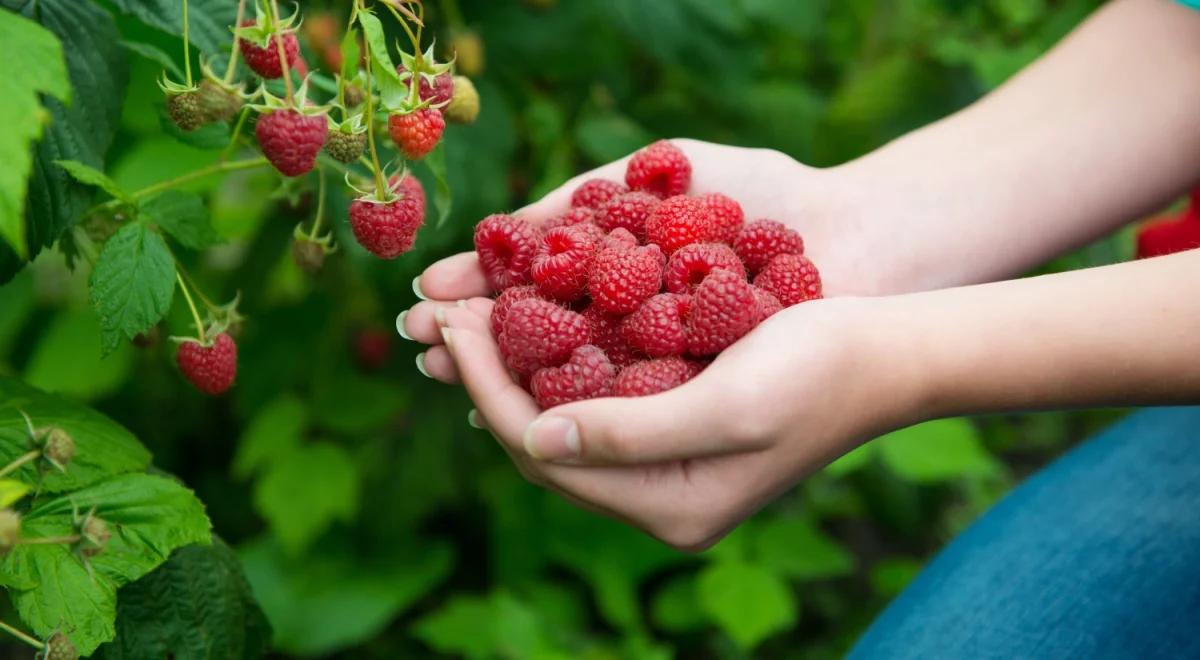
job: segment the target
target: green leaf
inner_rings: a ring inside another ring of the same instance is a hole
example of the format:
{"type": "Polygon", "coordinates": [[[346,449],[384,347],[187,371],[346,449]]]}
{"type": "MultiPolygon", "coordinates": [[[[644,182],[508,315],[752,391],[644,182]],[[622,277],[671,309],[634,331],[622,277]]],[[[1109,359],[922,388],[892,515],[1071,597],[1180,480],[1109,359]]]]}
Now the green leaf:
{"type": "Polygon", "coordinates": [[[342,448],[328,443],[315,443],[298,448],[276,459],[257,483],[254,495],[255,507],[267,520],[284,550],[292,554],[299,554],[334,521],[351,521],[357,509],[359,480],[356,466],[342,448]]]}
{"type": "Polygon", "coordinates": [[[65,170],[77,181],[85,185],[99,187],[114,198],[124,201],[130,201],[128,194],[106,175],[100,171],[77,161],[67,160],[58,160],[53,163],[65,170]]]}
{"type": "Polygon", "coordinates": [[[158,323],[170,308],[176,283],[175,261],[161,236],[139,221],[123,227],[108,240],[98,258],[89,282],[91,303],[99,314],[102,334],[101,343],[105,354],[112,353],[123,339],[130,339],[158,323]]]}
{"type": "Polygon", "coordinates": [[[460,655],[473,660],[494,657],[493,605],[489,599],[468,595],[456,595],[441,608],[419,620],[412,627],[413,635],[442,655],[460,655]]]}
{"type": "Polygon", "coordinates": [[[937,420],[906,428],[881,437],[874,442],[884,462],[902,478],[917,482],[932,482],[968,476],[990,476],[998,474],[1002,468],[982,446],[976,429],[968,420],[961,418],[937,420]]]}
{"type": "Polygon", "coordinates": [[[922,567],[919,561],[903,557],[894,557],[882,560],[872,567],[870,573],[870,583],[877,593],[886,598],[892,598],[900,594],[903,590],[919,573],[922,567]]]}
{"type": "Polygon", "coordinates": [[[708,621],[697,603],[696,580],[694,575],[689,574],[675,577],[656,592],[651,602],[651,611],[654,622],[658,627],[673,633],[683,633],[702,630],[708,621]]]}
{"type": "Polygon", "coordinates": [[[32,145],[41,135],[48,118],[40,103],[38,93],[45,93],[65,102],[71,95],[62,48],[55,35],[33,22],[12,13],[0,12],[0,43],[4,44],[6,74],[0,78],[0,122],[5,128],[0,137],[0,159],[5,164],[0,170],[0,235],[20,258],[28,258],[27,234],[24,216],[27,186],[32,164],[32,145]]]}
{"type": "Polygon", "coordinates": [[[718,562],[709,565],[699,574],[697,588],[700,606],[717,625],[742,649],[749,650],[773,634],[791,627],[797,618],[797,606],[792,593],[779,577],[760,566],[736,562],[718,562]]]}
{"type": "MultiPolygon", "coordinates": [[[[206,54],[217,54],[226,50],[232,40],[231,28],[235,23],[237,15],[237,3],[226,0],[192,0],[188,3],[189,35],[193,47],[206,54]]],[[[183,22],[182,3],[177,0],[111,0],[117,8],[136,17],[149,25],[176,36],[182,35],[183,22]]]]}
{"type": "Polygon", "coordinates": [[[314,389],[311,410],[313,418],[320,424],[333,430],[354,434],[374,430],[392,420],[405,409],[406,393],[394,381],[380,378],[371,378],[349,373],[343,373],[326,378],[314,389]]]}
{"type": "Polygon", "coordinates": [[[209,219],[209,214],[200,196],[194,193],[176,190],[171,190],[149,198],[142,202],[140,206],[141,219],[155,224],[174,238],[185,247],[200,250],[221,242],[221,238],[214,230],[209,219]]]}
{"type": "Polygon", "coordinates": [[[260,470],[264,470],[290,453],[301,444],[302,435],[308,424],[308,409],[299,399],[290,395],[285,395],[260,409],[250,422],[240,441],[233,463],[232,474],[241,479],[248,478],[260,470]]]}
{"type": "Polygon", "coordinates": [[[0,508],[6,508],[11,506],[25,496],[30,491],[31,486],[23,482],[12,479],[0,479],[0,508]]]}
{"type": "Polygon", "coordinates": [[[434,177],[436,186],[433,197],[433,202],[437,209],[436,229],[442,227],[452,211],[453,197],[447,175],[445,151],[443,143],[439,143],[425,158],[424,162],[434,177]]]}
{"type": "Polygon", "coordinates": [[[854,569],[854,556],[835,541],[805,519],[790,517],[771,520],[754,527],[753,541],[758,565],[782,575],[803,580],[826,579],[851,574],[854,569]]]}
{"type": "Polygon", "coordinates": [[[124,383],[133,366],[134,348],[125,342],[106,358],[102,355],[100,341],[101,333],[97,316],[89,309],[71,309],[60,312],[40,334],[24,373],[26,383],[45,391],[70,396],[83,400],[90,400],[113,393],[124,383]]]}
{"type": "Polygon", "coordinates": [[[120,40],[119,45],[129,51],[161,65],[174,79],[181,80],[185,79],[185,74],[171,56],[153,44],[124,40],[120,40]]]}
{"type": "Polygon", "coordinates": [[[381,23],[377,17],[367,11],[358,11],[358,19],[361,26],[373,61],[372,66],[373,81],[379,90],[382,104],[385,109],[392,110],[399,108],[409,94],[408,86],[400,79],[388,50],[386,36],[381,23]]]}
{"type": "Polygon", "coordinates": [[[857,470],[869,463],[875,452],[875,445],[867,443],[852,450],[834,461],[825,468],[825,472],[834,476],[841,476],[857,470]]]}
{"type": "Polygon", "coordinates": [[[236,554],[222,541],[214,538],[212,545],[190,545],[176,550],[167,561],[145,577],[123,587],[119,590],[115,641],[101,647],[95,657],[104,660],[139,660],[145,658],[189,658],[211,660],[254,660],[263,656],[270,644],[271,628],[255,600],[236,554]]]}
{"type": "Polygon", "coordinates": [[[340,46],[340,50],[342,58],[341,77],[346,80],[350,80],[356,76],[361,58],[358,34],[354,28],[350,27],[345,32],[340,46]]]}
{"type": "MultiPolygon", "coordinates": [[[[76,443],[76,454],[64,473],[54,469],[46,471],[40,482],[41,492],[53,494],[85,487],[114,475],[145,470],[150,461],[149,452],[125,429],[101,414],[87,407],[62,398],[45,394],[14,379],[0,378],[0,466],[29,451],[26,423],[22,411],[30,417],[35,428],[56,426],[67,432],[76,443]]],[[[26,464],[11,476],[27,483],[39,483],[37,468],[32,464],[26,464]]]]}
{"type": "Polygon", "coordinates": [[[579,122],[575,132],[575,137],[581,151],[593,162],[606,163],[630,154],[653,140],[652,134],[625,116],[616,114],[606,114],[587,118],[579,122]]]}
{"type": "Polygon", "coordinates": [[[90,654],[98,645],[115,637],[116,591],[119,586],[136,580],[164,562],[174,549],[194,543],[208,543],[210,539],[209,523],[202,505],[192,492],[170,479],[142,474],[121,475],[46,502],[30,510],[22,519],[22,537],[29,538],[67,536],[75,533],[75,517],[95,509],[95,515],[107,522],[112,535],[103,551],[90,559],[91,573],[66,544],[20,545],[0,561],[0,577],[15,575],[31,578],[36,587],[14,586],[8,593],[21,619],[39,636],[44,638],[56,631],[65,631],[83,656],[90,654]]]}

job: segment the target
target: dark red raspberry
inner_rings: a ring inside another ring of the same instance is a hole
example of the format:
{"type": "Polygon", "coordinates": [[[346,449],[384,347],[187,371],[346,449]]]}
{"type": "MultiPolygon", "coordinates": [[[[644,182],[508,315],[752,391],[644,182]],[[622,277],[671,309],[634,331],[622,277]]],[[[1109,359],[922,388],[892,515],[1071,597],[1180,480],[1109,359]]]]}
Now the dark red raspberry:
{"type": "Polygon", "coordinates": [[[237,346],[232,337],[225,333],[221,333],[207,346],[194,339],[185,340],[180,344],[176,357],[177,363],[185,378],[201,392],[211,395],[220,395],[232,386],[236,378],[237,368],[237,346]]]}
{"type": "Polygon", "coordinates": [[[426,195],[422,184],[416,177],[410,174],[394,175],[389,181],[389,185],[395,194],[403,198],[408,198],[414,200],[420,210],[420,213],[423,219],[426,212],[426,195]]]}
{"type": "Polygon", "coordinates": [[[495,300],[490,316],[491,327],[494,335],[498,336],[503,330],[504,321],[511,306],[521,300],[541,297],[536,286],[529,285],[511,287],[503,291],[495,300]]]}
{"type": "Polygon", "coordinates": [[[506,214],[496,214],[487,217],[475,227],[474,242],[480,264],[491,287],[496,291],[502,291],[508,287],[530,283],[530,268],[538,247],[538,232],[531,224],[521,219],[506,214]]]}
{"type": "Polygon", "coordinates": [[[611,362],[616,366],[620,367],[630,363],[637,359],[637,354],[622,335],[621,330],[622,316],[607,314],[594,305],[589,305],[580,314],[588,321],[592,344],[602,349],[611,362]]]}
{"type": "Polygon", "coordinates": [[[743,228],[744,222],[744,213],[740,204],[727,196],[720,193],[710,193],[696,197],[701,207],[709,213],[711,221],[715,228],[718,241],[729,245],[733,245],[743,228]]]}
{"type": "Polygon", "coordinates": [[[531,266],[531,276],[543,296],[566,302],[578,300],[585,292],[594,257],[600,242],[583,227],[575,226],[554,228],[544,235],[531,266]]]}
{"type": "Polygon", "coordinates": [[[573,350],[588,343],[590,337],[588,323],[580,314],[548,301],[530,297],[512,304],[504,320],[503,330],[498,339],[501,352],[510,368],[520,373],[532,374],[541,368],[560,365],[569,358],[573,350]]]}
{"type": "MultiPolygon", "coordinates": [[[[432,82],[427,74],[418,76],[419,80],[418,96],[420,101],[429,101],[440,108],[452,101],[454,90],[454,82],[452,74],[447,71],[433,77],[432,82]]],[[[398,65],[396,69],[402,81],[409,81],[411,76],[403,65],[398,65]]]]}
{"type": "MultiPolygon", "coordinates": [[[[266,79],[277,79],[283,76],[276,40],[278,35],[270,36],[266,46],[260,46],[242,38],[238,39],[240,51],[248,66],[259,76],[266,79]]],[[[299,54],[299,45],[296,35],[290,31],[284,31],[283,36],[284,51],[290,68],[294,68],[299,54]]],[[[255,25],[255,20],[247,20],[240,24],[244,27],[250,27],[255,25]]]]}
{"type": "Polygon", "coordinates": [[[646,222],[650,215],[660,203],[659,197],[643,192],[628,192],[614,197],[601,205],[596,213],[596,223],[606,231],[611,231],[617,228],[625,228],[641,241],[646,238],[646,222]]]}
{"type": "Polygon", "coordinates": [[[720,268],[739,274],[745,279],[745,270],[741,261],[730,247],[722,243],[699,243],[686,246],[678,250],[670,257],[664,275],[665,288],[672,293],[692,293],[712,270],[720,268]]]}
{"type": "Polygon", "coordinates": [[[691,181],[692,169],[691,164],[680,149],[668,141],[661,140],[644,148],[633,155],[628,163],[625,180],[630,189],[648,192],[662,198],[686,193],[691,181]]]}
{"type": "Polygon", "coordinates": [[[634,397],[647,396],[667,391],[683,384],[700,373],[703,369],[702,365],[677,357],[667,357],[653,360],[637,362],[626,367],[619,373],[612,387],[612,395],[620,397],[634,397]]]}
{"type": "Polygon", "coordinates": [[[651,245],[629,249],[617,248],[604,248],[596,256],[589,282],[589,292],[596,306],[609,313],[626,314],[635,310],[648,298],[660,291],[665,260],[661,251],[657,246],[651,245]]]}
{"type": "Polygon", "coordinates": [[[756,286],[751,286],[757,303],[758,317],[756,324],[760,323],[776,313],[783,310],[783,306],[777,298],[772,294],[756,286]]]}
{"type": "Polygon", "coordinates": [[[1200,221],[1190,216],[1185,216],[1179,219],[1167,218],[1145,225],[1138,230],[1136,237],[1136,257],[1140,259],[1171,254],[1200,247],[1200,221]]]}
{"type": "Polygon", "coordinates": [[[685,246],[696,243],[717,242],[718,233],[709,216],[695,199],[680,195],[669,198],[660,203],[649,216],[646,223],[646,233],[648,242],[659,245],[668,255],[685,246]]]}
{"type": "Polygon", "coordinates": [[[617,182],[601,179],[590,179],[582,184],[573,192],[570,203],[571,207],[583,207],[597,209],[605,202],[614,197],[628,191],[625,185],[617,182]]]}
{"type": "Polygon", "coordinates": [[[634,312],[625,318],[621,327],[622,336],[634,348],[651,357],[659,357],[683,355],[687,350],[686,326],[692,302],[691,296],[668,293],[663,293],[651,297],[634,312]]]}
{"type": "Polygon", "coordinates": [[[713,271],[698,287],[693,297],[687,328],[689,353],[697,356],[714,355],[720,352],[749,332],[757,323],[759,314],[758,307],[751,285],[743,278],[732,272],[718,269],[713,271]]]}
{"type": "Polygon", "coordinates": [[[617,374],[617,369],[607,358],[602,350],[593,345],[585,345],[574,350],[568,362],[558,367],[543,368],[535,373],[531,380],[530,389],[536,401],[541,408],[546,409],[576,401],[607,396],[611,394],[613,382],[617,374]]]}
{"type": "Polygon", "coordinates": [[[256,136],[264,155],[281,174],[292,177],[303,175],[312,170],[326,139],[328,131],[327,118],[321,115],[307,116],[289,108],[260,115],[256,127],[256,136]]]}
{"type": "Polygon", "coordinates": [[[637,238],[630,232],[623,228],[619,227],[606,234],[603,246],[606,247],[623,248],[627,249],[635,247],[639,244],[637,238]]]}
{"type": "Polygon", "coordinates": [[[542,232],[546,232],[557,227],[570,226],[594,222],[595,212],[589,208],[580,207],[574,208],[551,218],[541,225],[542,232]]]}
{"type": "Polygon", "coordinates": [[[425,108],[405,114],[391,114],[388,120],[389,134],[407,160],[418,160],[424,157],[438,145],[445,129],[445,121],[438,109],[425,108]]]}
{"type": "Polygon", "coordinates": [[[817,269],[813,263],[804,256],[792,254],[782,254],[773,258],[754,280],[756,286],[775,296],[785,308],[806,301],[822,297],[821,279],[817,269]]]}
{"type": "Polygon", "coordinates": [[[415,197],[401,197],[386,203],[377,201],[372,198],[358,198],[351,203],[349,211],[350,225],[356,240],[371,253],[383,259],[393,259],[410,250],[413,246],[418,231],[424,222],[424,214],[419,199],[415,197]]]}
{"type": "Polygon", "coordinates": [[[797,232],[776,221],[761,219],[746,225],[734,243],[735,251],[742,260],[751,274],[758,272],[766,266],[772,258],[780,254],[802,254],[804,249],[803,240],[797,232]]]}
{"type": "Polygon", "coordinates": [[[355,333],[353,346],[355,359],[361,369],[368,372],[380,370],[387,362],[391,354],[392,344],[392,333],[378,329],[363,329],[355,333]]]}

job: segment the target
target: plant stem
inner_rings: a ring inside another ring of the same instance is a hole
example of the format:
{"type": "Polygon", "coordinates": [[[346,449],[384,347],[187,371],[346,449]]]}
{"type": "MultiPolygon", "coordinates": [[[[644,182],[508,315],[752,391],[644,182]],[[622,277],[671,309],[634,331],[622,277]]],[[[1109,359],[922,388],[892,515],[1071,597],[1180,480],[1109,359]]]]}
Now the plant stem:
{"type": "Polygon", "coordinates": [[[183,40],[185,59],[186,83],[189,88],[193,86],[193,80],[190,56],[189,25],[189,21],[188,0],[182,0],[183,28],[183,40]]]}
{"type": "Polygon", "coordinates": [[[192,277],[182,266],[176,258],[177,268],[177,273],[182,274],[184,280],[205,306],[208,310],[216,311],[219,307],[213,303],[203,292],[201,288],[197,285],[192,277]]]}
{"type": "Polygon", "coordinates": [[[291,67],[286,57],[286,53],[283,36],[280,30],[280,26],[281,20],[277,0],[271,0],[271,19],[273,28],[272,30],[277,52],[280,59],[280,64],[285,84],[288,102],[289,106],[295,109],[295,100],[293,87],[291,77],[291,67]]]}
{"type": "MultiPolygon", "coordinates": [[[[264,166],[270,163],[264,156],[230,162],[218,162],[214,164],[165,181],[160,182],[134,192],[129,195],[130,200],[136,200],[217,173],[247,169],[264,166]]],[[[114,199],[91,208],[85,213],[85,217],[105,209],[111,209],[119,206],[124,200],[114,199]]]]}
{"type": "Polygon", "coordinates": [[[309,238],[315,240],[319,232],[323,219],[325,209],[326,197],[326,179],[323,168],[318,165],[318,177],[319,181],[318,204],[315,219],[311,230],[309,234],[309,238]]]}
{"type": "Polygon", "coordinates": [[[1,469],[0,470],[0,477],[3,477],[11,473],[27,463],[40,457],[42,453],[40,449],[36,449],[28,452],[19,457],[1,469]]]}
{"type": "Polygon", "coordinates": [[[184,295],[192,315],[198,334],[198,338],[202,344],[206,343],[206,338],[204,328],[195,304],[181,275],[177,269],[177,281],[184,295]]]}
{"type": "Polygon", "coordinates": [[[0,620],[0,629],[4,630],[16,638],[40,650],[45,648],[45,643],[0,620]]]}
{"type": "Polygon", "coordinates": [[[376,182],[376,188],[375,197],[381,200],[387,200],[390,196],[385,185],[385,181],[379,159],[375,137],[374,96],[372,92],[374,83],[373,78],[373,58],[368,47],[365,53],[365,57],[367,77],[367,101],[366,115],[368,130],[368,141],[370,148],[372,166],[376,182]]]}
{"type": "MultiPolygon", "coordinates": [[[[236,66],[240,52],[238,40],[235,34],[226,71],[223,80],[225,84],[231,83],[236,70],[236,66]]],[[[236,27],[240,27],[244,19],[245,11],[245,0],[239,0],[236,23],[236,27]]]]}
{"type": "Polygon", "coordinates": [[[243,107],[238,120],[232,133],[229,143],[222,152],[217,162],[225,162],[236,148],[242,131],[247,120],[250,111],[249,108],[243,107]]]}
{"type": "Polygon", "coordinates": [[[77,534],[73,535],[52,537],[44,537],[22,538],[18,539],[17,544],[24,545],[40,545],[63,544],[72,544],[81,540],[81,536],[77,534]]]}
{"type": "MultiPolygon", "coordinates": [[[[418,27],[418,31],[415,35],[409,26],[405,17],[393,6],[386,1],[384,4],[398,21],[410,40],[414,50],[414,55],[420,62],[422,55],[422,51],[420,47],[420,27],[418,27]]],[[[414,76],[417,72],[411,72],[414,76]]]]}

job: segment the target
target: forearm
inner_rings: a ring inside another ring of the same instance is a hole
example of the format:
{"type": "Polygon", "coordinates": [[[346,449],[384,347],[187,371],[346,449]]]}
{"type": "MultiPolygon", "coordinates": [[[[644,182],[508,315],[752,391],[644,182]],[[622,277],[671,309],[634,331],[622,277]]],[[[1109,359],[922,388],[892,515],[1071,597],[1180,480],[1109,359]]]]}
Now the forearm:
{"type": "Polygon", "coordinates": [[[1085,243],[1169,201],[1198,179],[1200,164],[1200,14],[1168,0],[1117,0],[1099,11],[1047,55],[993,93],[963,111],[894,142],[872,154],[834,171],[871,199],[865,223],[886,223],[887,229],[866,232],[878,239],[877,253],[897,255],[881,292],[901,292],[988,281],[1015,275],[1066,250],[1085,243]]]}

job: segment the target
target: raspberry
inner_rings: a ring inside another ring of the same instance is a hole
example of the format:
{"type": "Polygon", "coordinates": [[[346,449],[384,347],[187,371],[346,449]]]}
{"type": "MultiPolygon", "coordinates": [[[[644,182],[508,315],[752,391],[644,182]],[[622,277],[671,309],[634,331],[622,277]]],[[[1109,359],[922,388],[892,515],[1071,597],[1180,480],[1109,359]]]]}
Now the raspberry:
{"type": "Polygon", "coordinates": [[[622,335],[630,345],[651,357],[679,356],[687,351],[686,323],[692,303],[691,296],[668,293],[663,293],[651,297],[634,312],[625,318],[621,326],[622,335]]]}
{"type": "Polygon", "coordinates": [[[286,109],[271,112],[260,116],[256,126],[256,135],[263,153],[276,169],[286,176],[293,177],[305,174],[312,170],[329,133],[325,116],[306,116],[294,110],[286,109]]]}
{"type": "Polygon", "coordinates": [[[619,367],[629,364],[637,358],[634,348],[627,342],[621,332],[622,316],[607,314],[594,305],[589,305],[580,314],[588,321],[592,344],[602,349],[610,361],[615,365],[619,367]]]}
{"type": "Polygon", "coordinates": [[[553,217],[541,225],[542,232],[547,232],[552,229],[559,227],[570,226],[593,222],[596,213],[590,208],[579,207],[581,208],[573,208],[565,212],[553,217]]]}
{"type": "Polygon", "coordinates": [[[177,363],[185,378],[202,392],[211,395],[218,395],[225,392],[233,385],[237,370],[237,347],[232,337],[225,333],[220,333],[208,346],[195,339],[187,339],[180,344],[176,357],[177,363]]]}
{"type": "Polygon", "coordinates": [[[305,236],[298,236],[293,241],[291,251],[292,259],[299,268],[308,274],[314,274],[320,271],[330,250],[327,244],[319,240],[312,240],[305,236]]]}
{"type": "Polygon", "coordinates": [[[512,305],[521,300],[532,298],[540,298],[537,287],[532,285],[514,286],[504,290],[495,300],[490,317],[492,331],[497,337],[503,330],[503,324],[512,305]]]}
{"type": "Polygon", "coordinates": [[[599,208],[605,202],[618,195],[628,192],[628,188],[624,184],[604,179],[590,179],[582,184],[573,192],[570,203],[571,207],[599,208]]]}
{"type": "Polygon", "coordinates": [[[392,346],[391,333],[386,332],[379,329],[362,329],[355,334],[353,344],[354,356],[360,368],[367,372],[378,371],[386,364],[391,354],[392,346]]]}
{"type": "Polygon", "coordinates": [[[625,181],[629,188],[648,192],[662,198],[685,194],[690,184],[692,172],[691,164],[680,149],[668,141],[660,140],[644,148],[633,155],[627,166],[625,181]]]}
{"type": "Polygon", "coordinates": [[[495,214],[487,217],[475,227],[474,242],[480,264],[491,287],[497,291],[530,282],[530,267],[538,249],[538,232],[532,225],[522,219],[502,214],[495,214]]]}
{"type": "MultiPolygon", "coordinates": [[[[434,76],[431,82],[429,75],[420,75],[418,93],[420,102],[431,101],[432,105],[441,107],[451,102],[453,98],[455,89],[455,79],[449,71],[434,76]]],[[[397,65],[397,71],[402,81],[409,81],[412,76],[403,65],[397,65]]]]}
{"type": "Polygon", "coordinates": [[[611,395],[613,381],[617,374],[617,369],[607,358],[602,350],[592,345],[584,345],[574,350],[567,363],[559,367],[544,368],[535,373],[531,379],[530,388],[536,401],[541,408],[546,409],[575,401],[611,395]]]}
{"type": "Polygon", "coordinates": [[[208,120],[202,106],[202,101],[197,91],[186,91],[178,94],[170,95],[167,102],[168,114],[174,124],[181,130],[185,132],[195,131],[208,120]]]}
{"type": "Polygon", "coordinates": [[[531,298],[518,301],[511,305],[504,320],[503,330],[499,337],[499,345],[509,367],[518,372],[532,374],[538,369],[560,365],[569,358],[573,350],[589,342],[589,324],[580,314],[545,300],[531,298]]]}
{"type": "Polygon", "coordinates": [[[366,148],[367,136],[366,132],[344,132],[340,130],[334,130],[329,132],[325,149],[330,156],[342,163],[352,163],[358,160],[363,154],[366,148]]]}
{"type": "Polygon", "coordinates": [[[596,255],[589,283],[589,291],[595,304],[604,311],[617,314],[629,313],[637,309],[644,300],[657,293],[661,286],[664,258],[658,246],[650,245],[628,249],[616,248],[605,248],[596,255]]]}
{"type": "Polygon", "coordinates": [[[469,78],[461,76],[455,76],[453,80],[453,93],[451,101],[443,110],[445,117],[451,122],[463,124],[470,124],[475,122],[480,112],[480,98],[476,88],[469,78]]]}
{"type": "Polygon", "coordinates": [[[719,242],[731,245],[735,242],[744,225],[744,213],[739,203],[720,192],[697,196],[697,200],[703,209],[707,211],[715,228],[717,238],[719,242]]]}
{"type": "Polygon", "coordinates": [[[722,243],[700,243],[686,246],[675,252],[669,259],[664,276],[666,290],[672,293],[692,293],[712,270],[720,268],[739,274],[745,279],[745,270],[741,261],[730,247],[722,243]]]}
{"type": "Polygon", "coordinates": [[[765,219],[760,219],[746,225],[737,238],[734,244],[735,251],[751,273],[757,273],[769,263],[772,258],[780,254],[803,254],[804,242],[798,233],[779,222],[765,219]]]}
{"type": "Polygon", "coordinates": [[[718,237],[716,227],[695,199],[680,195],[669,198],[660,203],[649,216],[646,223],[646,234],[648,242],[659,245],[668,255],[689,244],[716,242],[718,237]]]}
{"type": "Polygon", "coordinates": [[[1183,217],[1176,219],[1164,219],[1145,225],[1137,232],[1136,255],[1138,259],[1165,255],[1200,247],[1200,221],[1186,213],[1183,217]]]}
{"type": "Polygon", "coordinates": [[[660,203],[659,198],[644,192],[631,192],[616,196],[601,205],[596,212],[596,223],[606,231],[611,231],[617,228],[625,228],[640,240],[644,240],[646,236],[646,225],[648,217],[660,203]]]}
{"type": "Polygon", "coordinates": [[[756,286],[751,286],[756,300],[758,313],[756,324],[761,322],[783,309],[783,305],[779,301],[774,295],[756,286]]]}
{"type": "Polygon", "coordinates": [[[40,656],[45,660],[76,660],[80,657],[77,648],[67,636],[61,632],[55,632],[46,642],[43,656],[40,656]]]}
{"type": "Polygon", "coordinates": [[[584,228],[576,226],[554,228],[545,234],[532,263],[531,276],[543,295],[561,301],[569,302],[579,299],[585,291],[592,263],[599,241],[584,228]]]}
{"type": "Polygon", "coordinates": [[[624,228],[618,227],[607,234],[604,239],[603,247],[611,247],[628,249],[638,246],[638,239],[630,232],[624,228]]]}
{"type": "Polygon", "coordinates": [[[787,307],[822,296],[820,276],[814,264],[803,256],[791,254],[783,254],[773,258],[770,262],[755,278],[754,284],[765,291],[774,295],[783,306],[787,307]]]}
{"type": "Polygon", "coordinates": [[[208,121],[231,121],[243,107],[243,99],[238,88],[226,85],[222,82],[206,78],[199,85],[198,92],[201,110],[208,121]]]}
{"type": "Polygon", "coordinates": [[[626,367],[619,373],[612,387],[612,395],[620,397],[634,397],[647,396],[670,390],[683,384],[700,373],[702,365],[677,357],[667,357],[653,360],[637,362],[626,367]]]}
{"type": "MultiPolygon", "coordinates": [[[[278,35],[274,35],[269,38],[265,46],[260,46],[243,38],[239,38],[239,48],[248,66],[257,74],[263,78],[270,79],[282,78],[283,74],[276,42],[278,35]]],[[[283,33],[285,55],[290,69],[295,65],[299,52],[299,44],[295,34],[289,30],[283,33]]],[[[240,25],[247,27],[256,25],[254,20],[246,20],[240,25]]]]}
{"type": "Polygon", "coordinates": [[[393,259],[410,250],[414,244],[417,232],[424,223],[424,215],[418,199],[414,197],[401,197],[385,203],[369,198],[360,198],[353,201],[349,208],[350,225],[356,240],[371,253],[383,259],[393,259]]]}
{"type": "Polygon", "coordinates": [[[713,271],[700,285],[694,294],[687,328],[688,350],[696,356],[715,355],[739,339],[755,326],[759,314],[756,300],[751,285],[735,273],[719,269],[713,271]]]}
{"type": "Polygon", "coordinates": [[[389,134],[407,160],[420,160],[436,147],[441,138],[445,128],[445,120],[438,110],[428,107],[405,114],[391,114],[388,120],[389,134]]]}
{"type": "Polygon", "coordinates": [[[396,195],[405,198],[413,200],[420,211],[420,215],[424,218],[426,211],[426,195],[420,180],[410,174],[406,174],[402,176],[398,175],[393,176],[389,181],[389,185],[396,195]]]}

